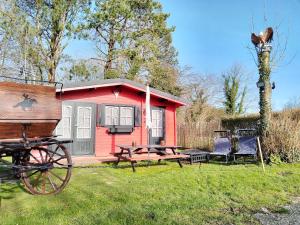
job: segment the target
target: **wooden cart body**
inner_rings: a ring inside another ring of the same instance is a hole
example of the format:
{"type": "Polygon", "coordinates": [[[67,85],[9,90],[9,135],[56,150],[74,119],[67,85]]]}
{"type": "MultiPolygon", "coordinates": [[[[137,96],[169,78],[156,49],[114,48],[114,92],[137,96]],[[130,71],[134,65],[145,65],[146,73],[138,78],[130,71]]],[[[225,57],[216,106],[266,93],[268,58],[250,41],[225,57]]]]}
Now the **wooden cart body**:
{"type": "Polygon", "coordinates": [[[52,136],[54,130],[61,117],[61,101],[56,98],[56,89],[55,87],[11,82],[0,82],[0,139],[12,139],[21,138],[25,126],[27,138],[52,136]]]}

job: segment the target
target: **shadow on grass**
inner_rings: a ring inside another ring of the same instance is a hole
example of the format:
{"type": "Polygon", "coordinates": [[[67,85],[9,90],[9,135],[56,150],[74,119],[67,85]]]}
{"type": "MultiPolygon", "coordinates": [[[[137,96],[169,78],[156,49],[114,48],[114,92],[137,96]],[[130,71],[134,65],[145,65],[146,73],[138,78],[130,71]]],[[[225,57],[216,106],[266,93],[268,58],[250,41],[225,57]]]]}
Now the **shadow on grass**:
{"type": "Polygon", "coordinates": [[[0,208],[1,206],[1,201],[3,200],[7,200],[12,199],[16,196],[17,192],[20,192],[20,190],[26,191],[21,184],[19,179],[15,178],[13,172],[10,170],[4,169],[0,169],[0,208]]]}
{"type": "MultiPolygon", "coordinates": [[[[136,163],[133,165],[137,168],[138,167],[145,167],[158,166],[167,165],[167,162],[159,162],[161,163],[156,162],[152,162],[150,161],[151,162],[136,163]]],[[[114,163],[112,163],[113,164],[109,167],[116,169],[125,169],[132,168],[131,164],[130,163],[129,161],[128,164],[122,164],[127,162],[122,162],[121,166],[120,164],[118,165],[114,165],[114,163]]],[[[112,164],[110,163],[106,163],[109,165],[112,164]]]]}
{"type": "Polygon", "coordinates": [[[20,192],[21,185],[20,185],[19,181],[11,180],[7,180],[5,181],[1,181],[0,186],[0,209],[2,205],[2,200],[10,200],[15,198],[17,193],[20,192]]]}

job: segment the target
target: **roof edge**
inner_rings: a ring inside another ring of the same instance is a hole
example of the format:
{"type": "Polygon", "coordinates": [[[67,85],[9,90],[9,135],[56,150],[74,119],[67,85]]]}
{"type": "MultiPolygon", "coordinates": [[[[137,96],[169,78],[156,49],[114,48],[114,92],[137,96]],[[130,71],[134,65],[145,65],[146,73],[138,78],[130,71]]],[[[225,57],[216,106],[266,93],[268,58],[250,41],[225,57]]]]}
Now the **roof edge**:
{"type": "MultiPolygon", "coordinates": [[[[64,87],[62,88],[62,92],[75,91],[88,89],[92,88],[96,88],[107,87],[123,85],[146,93],[146,87],[145,85],[131,80],[125,79],[108,79],[104,80],[97,80],[89,81],[78,83],[72,82],[74,83],[68,83],[64,84],[64,87]]],[[[150,91],[151,95],[162,98],[166,99],[166,100],[174,102],[180,105],[181,106],[185,106],[189,103],[179,97],[173,95],[169,93],[164,92],[154,88],[150,88],[150,91]]],[[[61,91],[60,89],[56,89],[57,94],[61,91]]]]}

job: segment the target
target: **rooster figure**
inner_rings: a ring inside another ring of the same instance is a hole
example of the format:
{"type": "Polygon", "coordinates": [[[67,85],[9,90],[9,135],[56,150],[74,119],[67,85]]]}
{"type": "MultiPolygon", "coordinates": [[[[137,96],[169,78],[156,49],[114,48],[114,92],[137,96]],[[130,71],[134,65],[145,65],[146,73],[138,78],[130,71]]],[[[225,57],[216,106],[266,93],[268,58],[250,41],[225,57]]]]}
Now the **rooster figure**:
{"type": "Polygon", "coordinates": [[[24,93],[23,95],[24,99],[22,102],[20,102],[13,107],[15,108],[20,106],[21,107],[23,111],[28,111],[32,109],[34,103],[37,104],[37,100],[33,98],[30,98],[28,94],[24,93]]]}
{"type": "Polygon", "coordinates": [[[256,46],[254,47],[263,47],[266,43],[270,43],[273,39],[273,29],[270,27],[269,27],[263,32],[262,32],[257,36],[256,34],[252,33],[251,35],[251,39],[252,43],[256,46]]]}

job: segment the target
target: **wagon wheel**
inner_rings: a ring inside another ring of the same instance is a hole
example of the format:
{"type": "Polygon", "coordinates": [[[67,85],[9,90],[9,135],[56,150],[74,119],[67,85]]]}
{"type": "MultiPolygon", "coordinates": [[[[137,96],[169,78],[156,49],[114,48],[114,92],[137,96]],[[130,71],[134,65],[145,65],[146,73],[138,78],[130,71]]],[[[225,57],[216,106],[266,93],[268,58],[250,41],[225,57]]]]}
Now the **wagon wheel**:
{"type": "Polygon", "coordinates": [[[71,157],[67,149],[62,145],[58,145],[53,148],[38,147],[30,151],[30,161],[23,163],[25,169],[23,171],[21,175],[23,183],[28,191],[33,194],[45,195],[50,194],[56,194],[62,191],[67,184],[71,176],[72,162],[71,157]]]}

